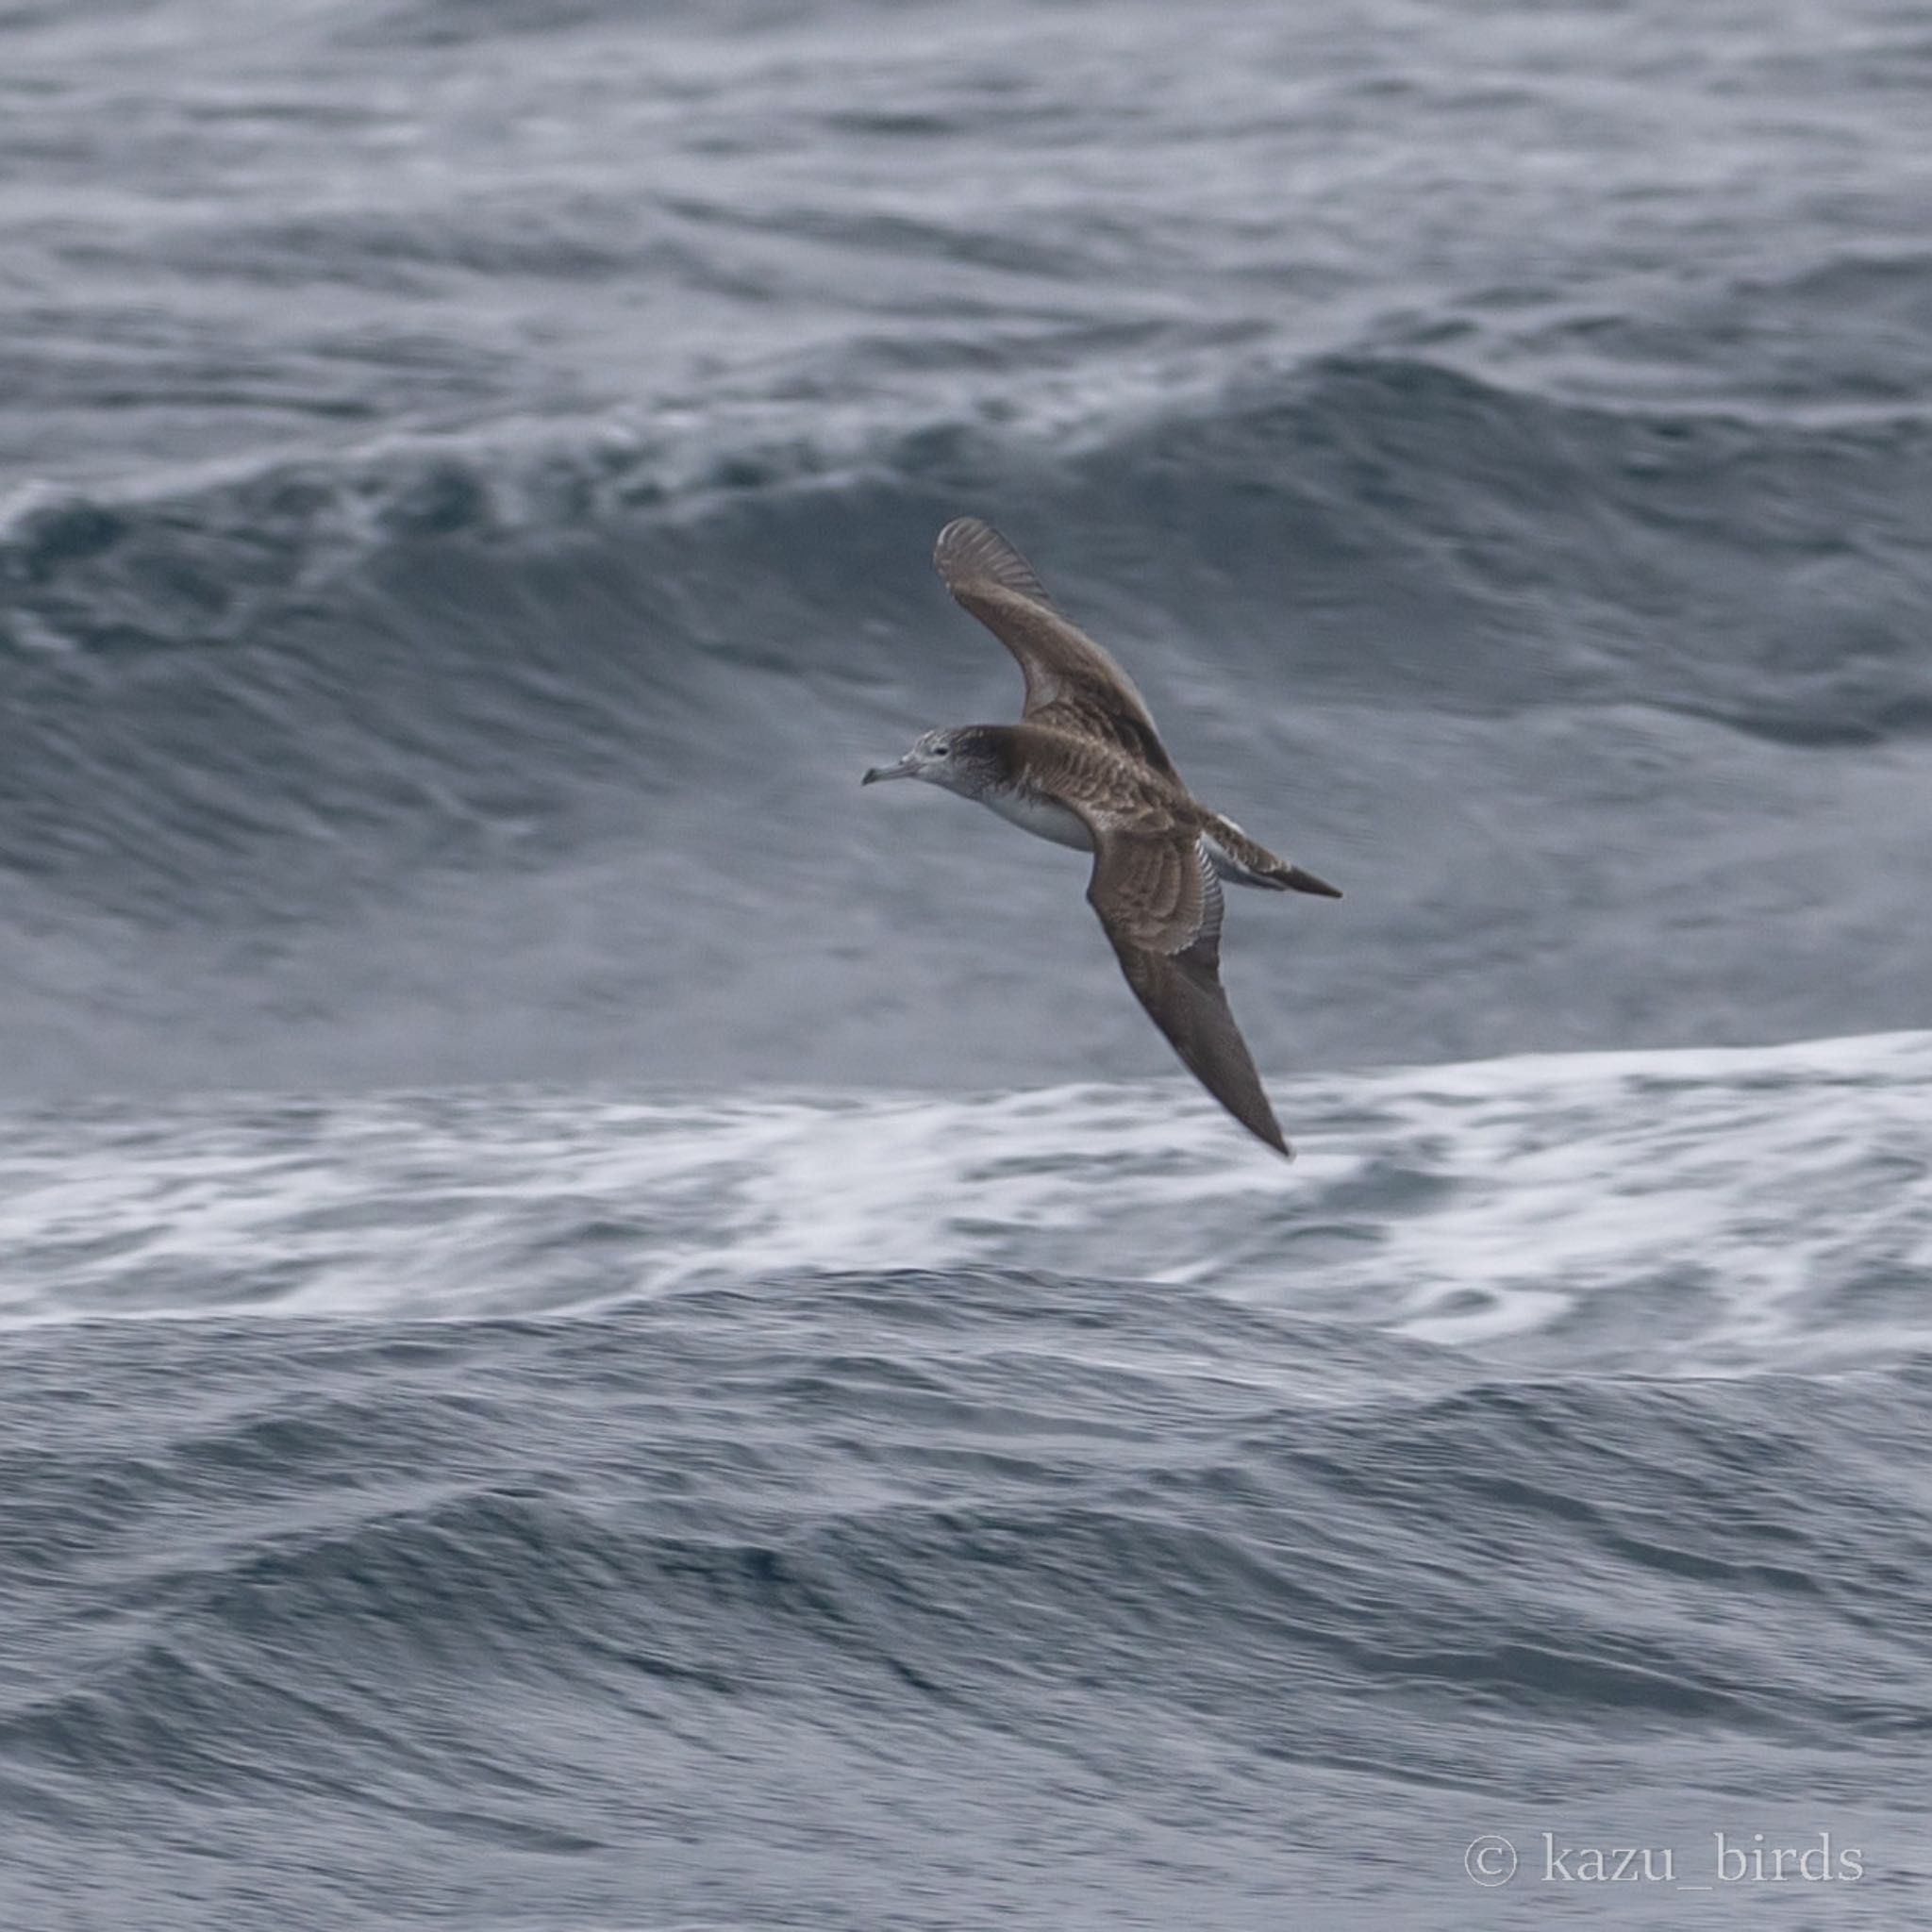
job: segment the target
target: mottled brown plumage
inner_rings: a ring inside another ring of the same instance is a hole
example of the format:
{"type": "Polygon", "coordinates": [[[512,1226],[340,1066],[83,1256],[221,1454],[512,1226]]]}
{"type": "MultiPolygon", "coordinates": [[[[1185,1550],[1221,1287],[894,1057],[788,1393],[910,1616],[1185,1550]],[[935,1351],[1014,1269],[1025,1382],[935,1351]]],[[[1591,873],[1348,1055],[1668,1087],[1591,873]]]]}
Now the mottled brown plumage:
{"type": "Polygon", "coordinates": [[[963,518],[947,525],[937,540],[934,561],[939,574],[955,599],[991,631],[1017,658],[1025,679],[1024,722],[1122,746],[1156,771],[1173,775],[1174,770],[1138,689],[1109,655],[1059,613],[1028,563],[999,533],[978,519],[963,518]]]}
{"type": "Polygon", "coordinates": [[[936,568],[957,601],[992,631],[1021,665],[1027,693],[1018,725],[978,725],[928,733],[895,765],[868,772],[864,780],[916,776],[980,800],[1037,835],[1094,853],[1088,894],[1134,992],[1191,1071],[1233,1116],[1269,1146],[1291,1155],[1219,982],[1224,876],[1250,886],[1341,896],[1335,888],[1277,858],[1188,792],[1160,740],[1143,698],[1110,655],[1060,613],[1024,558],[986,523],[967,517],[946,525],[935,548],[936,568]]]}

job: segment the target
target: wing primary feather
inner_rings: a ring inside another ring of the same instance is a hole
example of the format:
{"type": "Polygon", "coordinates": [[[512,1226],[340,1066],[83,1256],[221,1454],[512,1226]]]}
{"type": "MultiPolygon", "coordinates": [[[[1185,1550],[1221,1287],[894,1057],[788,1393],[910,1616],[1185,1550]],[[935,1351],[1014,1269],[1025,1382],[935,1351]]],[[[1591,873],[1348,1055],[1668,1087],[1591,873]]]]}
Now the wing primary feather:
{"type": "Polygon", "coordinates": [[[1228,1005],[1218,973],[1224,897],[1209,855],[1199,840],[1152,839],[1096,828],[1096,858],[1089,894],[1130,987],[1147,1013],[1206,1091],[1258,1140],[1291,1160],[1293,1155],[1270,1105],[1253,1059],[1228,1005]]]}
{"type": "Polygon", "coordinates": [[[1176,775],[1142,697],[1124,670],[1108,652],[1058,610],[1031,566],[1003,536],[980,519],[966,516],[947,525],[937,541],[933,560],[953,598],[996,636],[1020,664],[1027,687],[1022,718],[1116,745],[1167,776],[1176,775]]]}
{"type": "Polygon", "coordinates": [[[1005,537],[981,519],[968,516],[953,520],[941,532],[935,546],[935,564],[941,577],[956,594],[961,587],[980,582],[1007,590],[1046,608],[1053,608],[1053,601],[1031,565],[1005,537]]]}

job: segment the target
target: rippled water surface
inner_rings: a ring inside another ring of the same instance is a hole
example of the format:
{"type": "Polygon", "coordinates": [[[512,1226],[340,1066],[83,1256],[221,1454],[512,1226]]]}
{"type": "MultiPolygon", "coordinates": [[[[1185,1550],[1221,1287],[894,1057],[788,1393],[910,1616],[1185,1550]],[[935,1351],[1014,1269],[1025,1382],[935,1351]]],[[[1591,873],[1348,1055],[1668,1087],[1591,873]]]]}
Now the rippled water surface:
{"type": "Polygon", "coordinates": [[[0,3],[0,1924],[11,1930],[1081,1926],[1922,1925],[1931,1908],[1932,1393],[1932,11],[1921,0],[1567,7],[1449,0],[1204,7],[528,0],[0,3]],[[1347,890],[1339,906],[1232,895],[1226,979],[1302,1158],[1284,1168],[1173,1074],[1083,904],[1080,862],[935,794],[856,785],[926,725],[1012,713],[1013,670],[930,576],[932,533],[962,510],[991,516],[1132,668],[1195,789],[1347,890]],[[1645,1849],[1652,1876],[1573,1877],[1590,1850],[1645,1849]]]}

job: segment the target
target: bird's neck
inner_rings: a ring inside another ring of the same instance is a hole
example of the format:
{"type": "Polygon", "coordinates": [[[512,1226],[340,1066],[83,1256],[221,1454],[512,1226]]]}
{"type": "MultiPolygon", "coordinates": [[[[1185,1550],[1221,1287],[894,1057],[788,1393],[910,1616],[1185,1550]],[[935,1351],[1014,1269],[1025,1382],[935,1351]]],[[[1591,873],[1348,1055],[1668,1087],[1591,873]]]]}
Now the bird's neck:
{"type": "Polygon", "coordinates": [[[987,800],[1024,783],[1024,774],[1015,726],[1000,724],[963,726],[953,734],[956,742],[967,755],[956,759],[957,780],[948,787],[972,799],[987,800]]]}

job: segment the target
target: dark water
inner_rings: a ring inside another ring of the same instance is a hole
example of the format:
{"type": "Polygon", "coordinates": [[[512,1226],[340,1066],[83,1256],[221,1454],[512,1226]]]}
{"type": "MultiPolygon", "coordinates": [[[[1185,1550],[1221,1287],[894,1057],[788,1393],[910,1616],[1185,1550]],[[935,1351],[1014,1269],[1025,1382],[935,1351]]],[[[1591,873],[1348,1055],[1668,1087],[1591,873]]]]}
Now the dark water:
{"type": "Polygon", "coordinates": [[[0,1927],[65,1927],[1477,1926],[1540,1922],[1918,1926],[1931,1910],[1932,961],[1932,8],[1925,5],[908,5],[454,0],[127,0],[0,9],[0,1927]],[[1131,666],[1196,789],[1348,891],[1341,906],[1236,905],[1227,979],[1304,1158],[1282,1171],[1174,1079],[1081,902],[1079,863],[935,795],[858,794],[857,774],[928,724],[1011,713],[1012,668],[930,576],[932,533],[961,510],[993,517],[1131,666]],[[1573,1877],[1589,1847],[1673,1854],[1668,1878],[1573,1877]],[[1473,1883],[1464,1854],[1492,1832],[1522,1857],[1509,1884],[1473,1883]]]}

